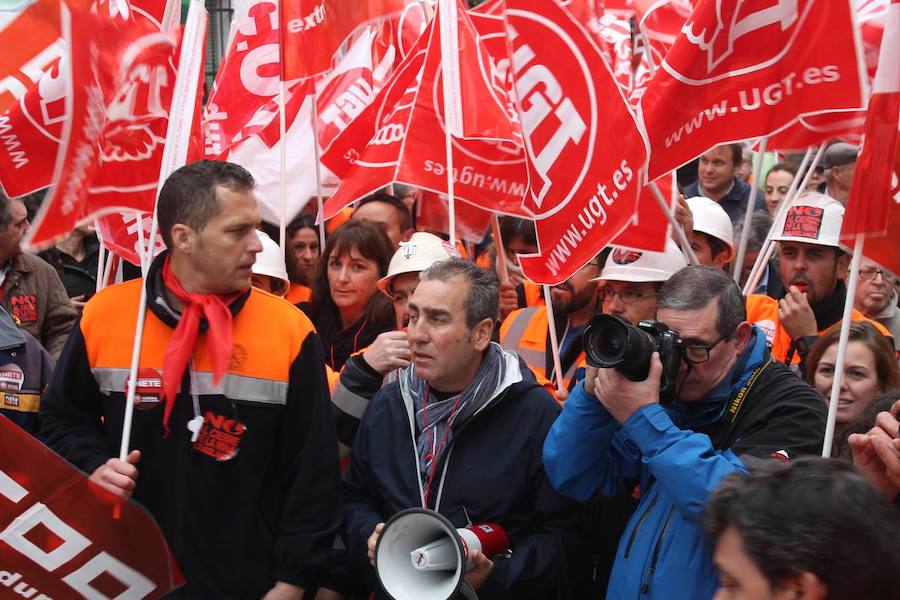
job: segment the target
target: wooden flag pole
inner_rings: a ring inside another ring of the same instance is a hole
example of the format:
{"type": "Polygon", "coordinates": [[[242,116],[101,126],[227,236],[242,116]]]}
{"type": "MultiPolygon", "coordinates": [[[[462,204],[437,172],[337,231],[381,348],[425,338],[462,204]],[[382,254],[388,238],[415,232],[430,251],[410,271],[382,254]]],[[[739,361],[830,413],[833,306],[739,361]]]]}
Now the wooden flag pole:
{"type": "Polygon", "coordinates": [[[559,343],[557,335],[556,324],[551,295],[550,286],[544,284],[542,285],[548,319],[549,334],[551,343],[551,348],[554,370],[556,377],[556,387],[558,392],[561,396],[567,392],[563,379],[563,374],[561,364],[559,343]]]}
{"type": "Polygon", "coordinates": [[[320,248],[324,250],[326,233],[325,223],[323,217],[324,213],[321,177],[320,151],[318,143],[318,124],[317,95],[314,91],[312,95],[312,122],[314,155],[316,182],[316,191],[318,220],[318,226],[320,242],[320,248]]]}
{"type": "Polygon", "coordinates": [[[753,213],[755,209],[759,178],[761,173],[763,159],[765,155],[768,138],[764,136],[759,139],[758,149],[755,155],[756,160],[753,168],[752,177],[753,181],[748,199],[743,221],[743,227],[736,258],[733,267],[734,272],[733,275],[735,282],[739,284],[740,277],[745,257],[750,227],[753,213]]]}
{"type": "Polygon", "coordinates": [[[648,183],[652,194],[663,211],[672,227],[687,261],[691,265],[697,265],[699,262],[691,247],[690,240],[687,239],[685,232],[681,225],[677,221],[670,207],[655,182],[648,183]]]}

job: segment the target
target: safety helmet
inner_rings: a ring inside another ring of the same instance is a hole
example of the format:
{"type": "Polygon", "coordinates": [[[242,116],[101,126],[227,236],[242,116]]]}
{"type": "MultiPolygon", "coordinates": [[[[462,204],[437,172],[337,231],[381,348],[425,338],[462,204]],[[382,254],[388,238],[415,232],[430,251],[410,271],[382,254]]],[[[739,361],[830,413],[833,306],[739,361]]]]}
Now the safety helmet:
{"type": "Polygon", "coordinates": [[[693,231],[707,234],[725,243],[729,249],[729,255],[726,261],[731,261],[735,255],[733,227],[731,220],[726,212],[717,202],[702,196],[697,196],[685,199],[693,215],[693,231]]]}
{"type": "Polygon", "coordinates": [[[448,242],[443,240],[436,235],[425,232],[416,232],[411,237],[409,241],[401,242],[398,249],[392,257],[388,267],[387,275],[377,282],[377,287],[381,292],[390,297],[389,287],[392,279],[398,275],[406,273],[417,273],[425,270],[436,262],[460,257],[459,251],[448,242]]]}
{"type": "Polygon", "coordinates": [[[791,241],[824,246],[839,247],[839,240],[843,217],[845,209],[841,203],[834,199],[821,193],[811,192],[802,195],[794,199],[788,207],[779,217],[774,226],[774,234],[771,239],[778,242],[791,241]]]}
{"type": "Polygon", "coordinates": [[[257,230],[256,233],[262,245],[262,251],[257,254],[255,262],[252,267],[252,273],[271,277],[285,281],[285,292],[290,285],[290,281],[286,269],[285,261],[283,253],[280,247],[264,232],[257,230]]]}
{"type": "Polygon", "coordinates": [[[668,238],[664,252],[639,251],[624,247],[613,246],[599,277],[591,281],[654,282],[662,282],[668,280],[674,273],[688,265],[680,249],[672,240],[668,238]]]}

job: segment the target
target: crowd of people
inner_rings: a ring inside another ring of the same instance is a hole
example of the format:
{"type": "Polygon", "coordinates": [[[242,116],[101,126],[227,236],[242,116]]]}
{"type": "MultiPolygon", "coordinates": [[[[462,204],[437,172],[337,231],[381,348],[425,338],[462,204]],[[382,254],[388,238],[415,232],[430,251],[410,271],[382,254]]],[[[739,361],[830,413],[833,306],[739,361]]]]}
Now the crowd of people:
{"type": "Polygon", "coordinates": [[[503,216],[497,238],[465,243],[415,226],[419,191],[399,184],[364,198],[321,228],[307,211],[290,221],[281,245],[276,225],[260,222],[252,176],[238,165],[203,160],[178,169],[164,184],[158,200],[159,230],[166,247],[146,269],[120,272],[121,284],[97,286],[100,244],[89,227],[79,228],[39,255],[22,252],[21,242],[40,197],[0,200],[0,382],[3,414],[90,476],[100,486],[141,503],[158,522],[186,578],[172,598],[386,599],[375,552],[390,517],[412,507],[437,511],[454,525],[499,524],[509,536],[508,552],[492,556],[473,550],[459,597],[526,599],[896,599],[900,566],[900,313],[896,276],[865,260],[860,271],[839,395],[832,458],[822,457],[850,259],[837,242],[856,160],[856,146],[835,142],[819,164],[799,172],[797,156],[779,156],[748,183],[747,149],[734,143],[712,148],[679,175],[683,194],[674,212],[690,248],[669,239],[662,253],[609,245],[547,295],[522,272],[517,256],[539,250],[532,221],[503,216]],[[140,360],[141,379],[158,381],[158,389],[136,395],[128,458],[118,460],[141,289],[148,297],[140,360]],[[776,249],[746,297],[731,273],[748,204],[754,206],[741,285],[770,237],[776,249]],[[656,348],[600,368],[598,353],[627,355],[600,324],[638,336],[653,329],[656,348]]]}

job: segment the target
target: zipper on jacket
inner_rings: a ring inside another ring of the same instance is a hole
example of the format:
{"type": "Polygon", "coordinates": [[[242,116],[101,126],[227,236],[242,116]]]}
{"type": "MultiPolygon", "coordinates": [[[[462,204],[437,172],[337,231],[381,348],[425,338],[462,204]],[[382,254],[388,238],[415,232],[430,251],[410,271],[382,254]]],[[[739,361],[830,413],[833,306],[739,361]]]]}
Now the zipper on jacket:
{"type": "Polygon", "coordinates": [[[662,530],[655,546],[647,573],[647,576],[640,588],[640,594],[644,595],[648,593],[650,588],[653,576],[655,572],[662,544],[666,536],[668,530],[670,526],[672,517],[676,508],[673,506],[669,511],[662,530]]]}
{"type": "Polygon", "coordinates": [[[658,499],[658,495],[656,495],[647,507],[635,526],[630,536],[624,553],[623,558],[627,559],[628,558],[637,534],[639,530],[647,519],[650,513],[654,507],[658,499]]]}

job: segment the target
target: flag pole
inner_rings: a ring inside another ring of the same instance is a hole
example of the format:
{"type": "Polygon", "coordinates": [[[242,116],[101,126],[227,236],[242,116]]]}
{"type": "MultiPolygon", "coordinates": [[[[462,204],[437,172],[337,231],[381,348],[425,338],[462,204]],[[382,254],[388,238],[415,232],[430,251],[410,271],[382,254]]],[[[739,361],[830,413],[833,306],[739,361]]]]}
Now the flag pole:
{"type": "Polygon", "coordinates": [[[443,124],[445,135],[445,146],[447,169],[447,183],[449,234],[451,244],[456,244],[455,201],[455,180],[452,149],[452,138],[454,128],[459,125],[456,121],[452,89],[454,83],[451,71],[451,67],[455,58],[453,54],[458,52],[458,40],[453,39],[455,31],[457,15],[456,11],[457,5],[455,0],[439,0],[437,13],[440,17],[440,28],[439,32],[442,52],[441,76],[443,92],[444,115],[443,124]]]}
{"type": "Polygon", "coordinates": [[[865,234],[860,233],[856,236],[847,286],[847,290],[841,326],[832,384],[830,393],[822,456],[827,458],[831,456],[836,419],[836,415],[846,359],[846,353],[849,340],[849,332],[852,321],[852,313],[865,239],[865,234]]]}
{"type": "Polygon", "coordinates": [[[103,276],[105,272],[106,250],[101,230],[99,224],[99,222],[95,217],[94,222],[94,229],[99,242],[98,262],[95,285],[95,293],[101,291],[105,285],[103,282],[103,276]]]}
{"type": "Polygon", "coordinates": [[[556,387],[559,394],[563,394],[567,391],[564,384],[561,364],[559,344],[557,334],[555,318],[550,290],[550,286],[542,283],[543,292],[548,318],[548,324],[554,370],[556,377],[556,387]]]}
{"type": "Polygon", "coordinates": [[[693,265],[700,264],[691,247],[690,241],[687,239],[685,231],[677,221],[671,209],[655,182],[648,183],[652,194],[672,226],[688,264],[693,265]]]}
{"type": "Polygon", "coordinates": [[[286,86],[282,72],[279,79],[279,93],[278,97],[279,111],[279,167],[280,173],[279,196],[279,242],[282,253],[283,255],[287,246],[286,239],[286,138],[286,114],[285,106],[286,86]]]}
{"type": "Polygon", "coordinates": [[[506,261],[506,255],[502,239],[500,233],[499,220],[496,213],[492,213],[491,222],[492,234],[494,239],[495,251],[496,256],[495,261],[499,278],[502,284],[510,280],[506,261]]]}
{"type": "MultiPolygon", "coordinates": [[[[166,134],[166,143],[164,147],[157,192],[157,199],[167,177],[177,168],[185,164],[193,120],[193,111],[196,97],[204,48],[204,38],[208,19],[208,15],[201,0],[191,0],[184,31],[166,134]],[[180,110],[176,115],[176,105],[180,110]]],[[[127,457],[130,444],[131,427],[147,305],[147,286],[142,284],[137,314],[134,342],[129,373],[119,455],[119,459],[124,461],[127,457]]],[[[157,202],[154,207],[148,247],[154,249],[158,230],[157,202]]]]}
{"type": "Polygon", "coordinates": [[[753,213],[755,211],[756,199],[759,188],[758,184],[768,140],[767,136],[764,136],[759,139],[758,149],[755,155],[756,160],[753,168],[751,189],[748,199],[744,217],[742,233],[736,258],[733,267],[733,275],[735,282],[739,284],[740,277],[745,257],[749,234],[750,227],[753,213]]]}
{"type": "Polygon", "coordinates": [[[756,287],[768,262],[773,254],[775,246],[771,239],[775,232],[775,228],[793,200],[807,186],[815,167],[824,151],[826,145],[824,141],[820,146],[814,158],[804,176],[801,183],[797,184],[799,180],[799,175],[806,161],[801,162],[801,169],[795,177],[788,194],[779,206],[772,225],[761,248],[756,261],[743,291],[743,295],[749,295],[756,287]]]}
{"type": "Polygon", "coordinates": [[[325,223],[323,217],[324,213],[321,176],[320,151],[318,141],[318,124],[317,93],[314,91],[312,95],[312,125],[315,168],[317,197],[318,225],[320,246],[324,251],[326,232],[325,223]]]}

